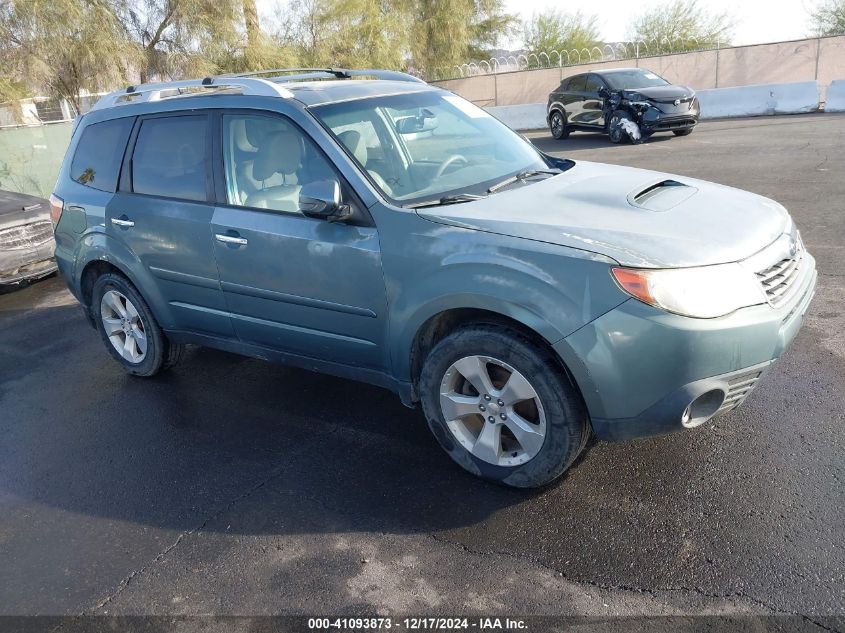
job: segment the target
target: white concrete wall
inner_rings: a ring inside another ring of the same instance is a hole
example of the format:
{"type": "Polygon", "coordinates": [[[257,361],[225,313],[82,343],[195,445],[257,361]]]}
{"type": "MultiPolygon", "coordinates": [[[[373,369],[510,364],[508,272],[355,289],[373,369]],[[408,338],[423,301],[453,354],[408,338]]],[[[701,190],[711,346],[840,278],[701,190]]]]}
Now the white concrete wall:
{"type": "Polygon", "coordinates": [[[835,36],[694,52],[590,63],[559,67],[490,74],[432,82],[483,106],[511,105],[543,102],[563,78],[584,72],[599,71],[611,68],[635,66],[650,69],[675,84],[686,85],[698,90],[743,86],[751,84],[782,84],[815,80],[824,91],[833,80],[845,79],[845,35],[835,36]]]}
{"type": "Polygon", "coordinates": [[[735,117],[803,113],[819,110],[819,90],[816,81],[794,83],[753,85],[697,91],[697,95],[701,105],[701,118],[735,117]]]}
{"type": "Polygon", "coordinates": [[[827,90],[825,105],[825,112],[845,112],[845,79],[832,81],[827,90]]]}
{"type": "Polygon", "coordinates": [[[506,106],[497,106],[485,108],[488,112],[513,129],[518,130],[527,130],[544,128],[547,124],[546,119],[546,103],[537,103],[535,104],[530,104],[506,106]]]}

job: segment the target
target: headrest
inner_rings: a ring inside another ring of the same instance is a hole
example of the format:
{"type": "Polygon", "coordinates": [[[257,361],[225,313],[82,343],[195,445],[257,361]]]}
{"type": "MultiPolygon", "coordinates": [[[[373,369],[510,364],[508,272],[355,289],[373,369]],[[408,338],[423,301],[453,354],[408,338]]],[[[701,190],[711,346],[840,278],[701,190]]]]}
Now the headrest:
{"type": "Polygon", "coordinates": [[[362,166],[366,166],[368,158],[368,151],[360,133],[354,130],[348,130],[339,134],[338,138],[343,145],[352,153],[355,158],[362,166]]]}
{"type": "Polygon", "coordinates": [[[247,119],[241,118],[234,118],[232,121],[231,132],[233,141],[238,150],[245,152],[253,153],[257,151],[258,145],[250,142],[246,131],[247,119]]]}
{"type": "Polygon", "coordinates": [[[257,180],[262,181],[268,179],[277,173],[284,175],[294,174],[301,165],[302,157],[302,145],[297,134],[289,131],[280,131],[272,134],[263,140],[256,155],[253,165],[253,177],[257,180]]]}
{"type": "Polygon", "coordinates": [[[268,135],[288,127],[279,119],[259,116],[249,116],[244,119],[245,133],[247,139],[250,144],[255,147],[260,147],[268,135]]]}

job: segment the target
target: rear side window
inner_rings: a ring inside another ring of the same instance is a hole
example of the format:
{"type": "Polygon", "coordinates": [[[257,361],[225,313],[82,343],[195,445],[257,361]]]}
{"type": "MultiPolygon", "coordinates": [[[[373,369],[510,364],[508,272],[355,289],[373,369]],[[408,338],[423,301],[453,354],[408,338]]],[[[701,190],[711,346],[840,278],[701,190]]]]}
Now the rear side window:
{"type": "Polygon", "coordinates": [[[207,192],[208,116],[202,115],[153,118],[144,120],[139,130],[132,158],[132,190],[136,193],[198,201],[207,201],[207,192]]]}
{"type": "Polygon", "coordinates": [[[84,128],[71,164],[70,172],[72,179],[83,185],[107,192],[115,192],[122,159],[131,130],[134,118],[129,117],[92,124],[84,128]]]}
{"type": "Polygon", "coordinates": [[[567,91],[574,92],[581,92],[585,91],[585,86],[586,78],[584,75],[581,75],[570,78],[567,83],[567,91]]]}

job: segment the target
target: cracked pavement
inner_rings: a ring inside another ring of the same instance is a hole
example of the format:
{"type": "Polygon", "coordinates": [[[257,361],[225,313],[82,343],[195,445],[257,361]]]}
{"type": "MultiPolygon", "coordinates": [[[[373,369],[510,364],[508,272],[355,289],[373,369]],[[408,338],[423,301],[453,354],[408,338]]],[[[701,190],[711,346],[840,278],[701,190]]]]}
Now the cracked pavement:
{"type": "Polygon", "coordinates": [[[420,412],[405,409],[394,395],[380,389],[205,349],[192,349],[177,369],[152,380],[130,379],[110,358],[59,279],[51,278],[0,297],[0,614],[524,614],[604,615],[615,614],[795,614],[815,630],[843,630],[845,595],[843,453],[845,434],[845,217],[845,115],[801,116],[704,122],[689,138],[657,137],[639,146],[613,146],[601,136],[577,133],[560,143],[544,132],[528,135],[541,149],[577,159],[605,161],[675,172],[745,188],[779,200],[793,213],[821,272],[817,296],[798,340],[741,409],[692,432],[616,444],[595,443],[561,482],[538,492],[513,491],[480,482],[454,466],[429,435],[420,412]]]}

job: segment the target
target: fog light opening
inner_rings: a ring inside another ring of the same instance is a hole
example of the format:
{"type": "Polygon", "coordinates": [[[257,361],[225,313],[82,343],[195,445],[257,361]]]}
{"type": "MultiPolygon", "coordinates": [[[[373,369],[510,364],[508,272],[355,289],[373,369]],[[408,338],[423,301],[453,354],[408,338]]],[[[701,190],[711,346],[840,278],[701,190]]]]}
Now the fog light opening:
{"type": "Polygon", "coordinates": [[[725,397],[724,391],[718,389],[714,389],[699,396],[688,405],[682,414],[681,419],[681,424],[686,428],[694,428],[708,421],[719,409],[725,397]]]}

